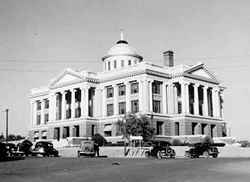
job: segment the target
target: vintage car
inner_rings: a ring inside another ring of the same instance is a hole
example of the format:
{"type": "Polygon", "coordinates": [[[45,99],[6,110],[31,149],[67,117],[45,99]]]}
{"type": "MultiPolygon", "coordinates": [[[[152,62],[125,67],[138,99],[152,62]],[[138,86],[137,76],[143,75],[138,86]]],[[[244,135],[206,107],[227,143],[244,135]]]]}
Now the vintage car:
{"type": "Polygon", "coordinates": [[[161,159],[175,158],[176,155],[174,150],[170,147],[170,143],[165,141],[156,140],[152,140],[145,145],[147,146],[151,146],[149,150],[145,152],[145,156],[148,158],[152,158],[150,157],[161,159]]]}
{"type": "Polygon", "coordinates": [[[23,153],[27,156],[28,156],[32,154],[32,149],[31,148],[33,145],[34,144],[30,141],[26,139],[24,140],[20,143],[17,145],[18,151],[24,152],[23,153]]]}
{"type": "Polygon", "coordinates": [[[192,145],[190,149],[185,152],[185,157],[192,158],[199,158],[201,156],[208,157],[212,156],[213,158],[217,158],[219,153],[219,151],[217,147],[221,146],[221,147],[225,145],[226,144],[220,143],[221,144],[217,143],[218,144],[212,143],[197,143],[193,145],[192,145]]]}
{"type": "Polygon", "coordinates": [[[17,151],[17,148],[15,144],[11,143],[6,143],[0,142],[0,161],[16,160],[20,159],[24,159],[24,154],[23,152],[17,151]]]}
{"type": "Polygon", "coordinates": [[[51,157],[49,156],[59,157],[59,152],[54,148],[52,143],[47,141],[40,141],[36,143],[35,146],[34,150],[31,151],[32,156],[42,155],[44,157],[51,157]]]}
{"type": "Polygon", "coordinates": [[[90,140],[84,140],[86,141],[82,141],[80,146],[80,150],[78,152],[78,157],[82,156],[89,157],[94,157],[95,155],[94,145],[94,141],[90,140]]]}

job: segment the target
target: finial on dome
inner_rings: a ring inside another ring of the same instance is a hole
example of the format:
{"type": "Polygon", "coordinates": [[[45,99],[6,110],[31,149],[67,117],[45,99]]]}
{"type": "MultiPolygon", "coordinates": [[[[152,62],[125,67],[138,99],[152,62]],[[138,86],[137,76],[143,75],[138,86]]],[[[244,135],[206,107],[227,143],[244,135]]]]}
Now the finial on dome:
{"type": "Polygon", "coordinates": [[[124,38],[123,29],[120,29],[120,40],[124,40],[124,38]]]}
{"type": "Polygon", "coordinates": [[[118,44],[122,44],[120,43],[127,44],[128,44],[128,42],[124,40],[124,35],[123,31],[124,33],[123,29],[120,29],[120,40],[116,43],[118,44]]]}

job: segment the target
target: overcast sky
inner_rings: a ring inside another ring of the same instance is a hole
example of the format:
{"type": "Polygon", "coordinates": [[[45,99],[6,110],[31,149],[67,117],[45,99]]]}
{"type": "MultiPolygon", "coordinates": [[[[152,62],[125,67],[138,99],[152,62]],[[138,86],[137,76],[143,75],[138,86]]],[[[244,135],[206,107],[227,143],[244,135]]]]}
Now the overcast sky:
{"type": "MultiPolygon", "coordinates": [[[[169,49],[175,50],[175,64],[195,64],[203,61],[207,66],[227,88],[225,92],[225,118],[232,131],[232,136],[250,139],[250,123],[249,119],[250,105],[250,36],[250,1],[220,0],[216,1],[210,0],[195,0],[183,1],[154,0],[150,1],[140,0],[76,0],[72,1],[66,0],[0,0],[0,107],[2,111],[6,108],[10,109],[9,117],[10,133],[23,134],[27,133],[30,115],[29,110],[29,92],[31,88],[48,85],[50,79],[54,78],[67,67],[78,69],[87,69],[91,71],[101,71],[102,65],[101,57],[105,55],[109,48],[113,46],[119,38],[119,29],[124,28],[125,37],[132,46],[136,48],[146,61],[148,60],[158,64],[162,64],[162,52],[169,49]]],[[[1,111],[0,132],[4,132],[4,113],[1,111]]]]}

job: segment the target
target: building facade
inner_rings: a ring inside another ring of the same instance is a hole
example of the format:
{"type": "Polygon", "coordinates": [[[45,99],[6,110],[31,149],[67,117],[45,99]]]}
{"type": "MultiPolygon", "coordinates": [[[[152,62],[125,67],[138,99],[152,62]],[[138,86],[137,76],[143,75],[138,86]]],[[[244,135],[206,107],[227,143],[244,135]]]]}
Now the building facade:
{"type": "Polygon", "coordinates": [[[224,88],[211,72],[210,73],[202,62],[192,66],[184,65],[174,65],[174,56],[172,51],[167,51],[163,53],[163,66],[153,64],[144,60],[133,47],[129,46],[128,42],[122,38],[108,51],[107,55],[102,58],[103,72],[76,71],[71,69],[66,69],[54,79],[45,87],[32,89],[30,97],[30,125],[29,136],[33,139],[59,139],[68,137],[89,136],[99,133],[106,137],[115,136],[119,134],[116,122],[127,113],[147,114],[151,119],[157,135],[173,136],[174,135],[188,135],[205,134],[214,137],[220,137],[225,135],[225,122],[223,118],[223,94],[224,88]]]}

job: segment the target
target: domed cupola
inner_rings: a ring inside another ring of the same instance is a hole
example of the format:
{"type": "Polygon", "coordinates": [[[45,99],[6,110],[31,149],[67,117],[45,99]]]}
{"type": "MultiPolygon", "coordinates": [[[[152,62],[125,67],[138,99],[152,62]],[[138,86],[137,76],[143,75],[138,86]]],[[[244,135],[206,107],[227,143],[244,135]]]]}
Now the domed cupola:
{"type": "Polygon", "coordinates": [[[128,45],[128,43],[123,37],[123,32],[121,32],[121,36],[119,41],[108,51],[107,55],[102,58],[104,66],[103,66],[105,71],[107,71],[116,69],[129,66],[132,66],[143,60],[143,57],[138,54],[136,50],[132,47],[128,45]]]}

